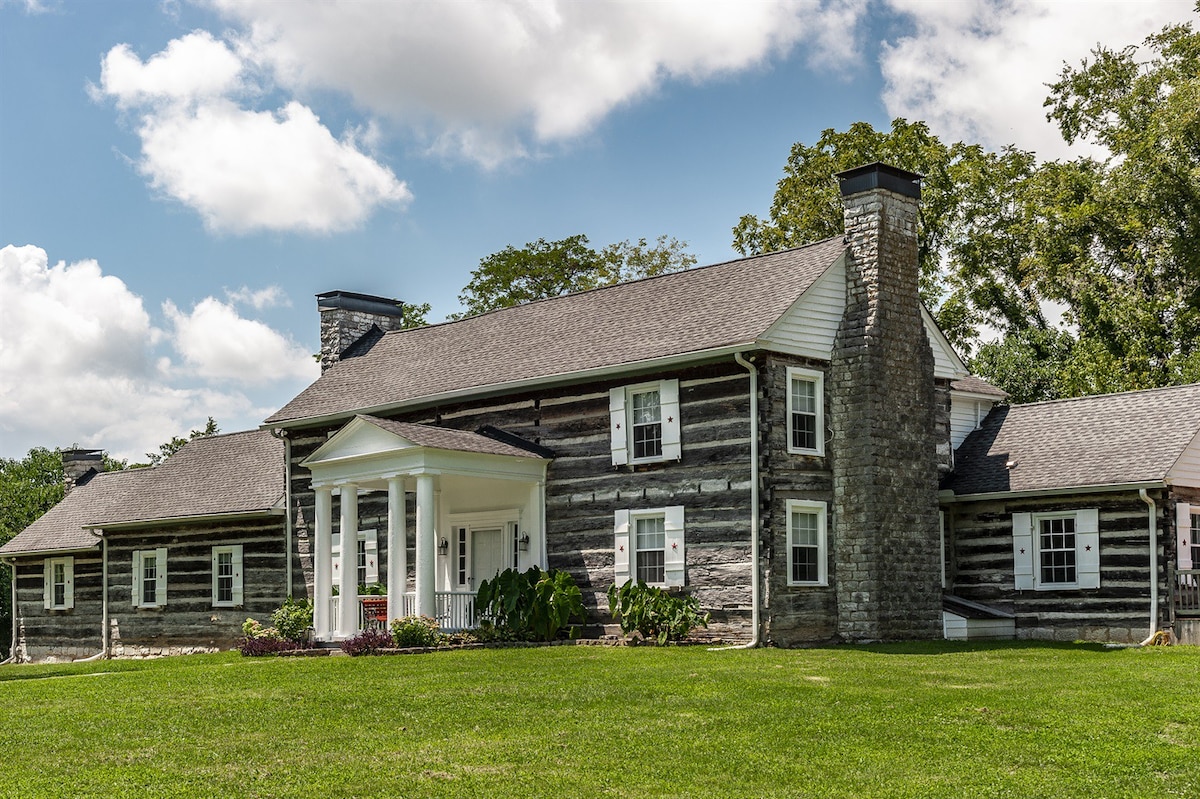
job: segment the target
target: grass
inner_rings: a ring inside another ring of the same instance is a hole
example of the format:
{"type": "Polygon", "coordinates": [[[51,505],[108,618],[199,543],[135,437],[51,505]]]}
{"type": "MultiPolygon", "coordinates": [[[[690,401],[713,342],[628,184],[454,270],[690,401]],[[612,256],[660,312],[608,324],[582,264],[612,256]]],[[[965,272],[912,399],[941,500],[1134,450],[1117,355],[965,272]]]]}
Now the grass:
{"type": "Polygon", "coordinates": [[[574,647],[456,651],[423,656],[246,660],[236,654],[66,665],[0,667],[0,795],[24,796],[625,797],[1194,797],[1200,795],[1200,648],[1110,650],[1088,645],[961,645],[943,643],[784,651],[574,647]]]}

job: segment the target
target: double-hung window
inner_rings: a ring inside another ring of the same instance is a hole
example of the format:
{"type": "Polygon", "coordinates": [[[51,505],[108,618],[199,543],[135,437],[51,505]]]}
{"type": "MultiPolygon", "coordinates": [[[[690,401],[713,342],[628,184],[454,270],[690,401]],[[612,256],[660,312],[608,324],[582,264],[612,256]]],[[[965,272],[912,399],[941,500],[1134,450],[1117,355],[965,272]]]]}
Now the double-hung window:
{"type": "Polygon", "coordinates": [[[1093,508],[1062,512],[1013,514],[1014,585],[1017,589],[1052,590],[1098,588],[1100,581],[1098,510],[1093,508]]]}
{"type": "Polygon", "coordinates": [[[46,610],[65,610],[73,608],[73,557],[50,558],[44,561],[44,588],[43,605],[46,610]]]}
{"type": "Polygon", "coordinates": [[[132,598],[134,607],[165,607],[167,594],[167,548],[139,550],[133,552],[132,598]]]}
{"type": "Polygon", "coordinates": [[[243,604],[243,553],[241,544],[212,547],[212,603],[214,607],[236,607],[243,604]]]}
{"type": "Polygon", "coordinates": [[[684,506],[671,506],[666,508],[617,510],[614,521],[614,583],[620,586],[631,580],[662,587],[685,585],[684,506]]]}
{"type": "Polygon", "coordinates": [[[610,390],[611,462],[616,465],[645,463],[681,459],[680,432],[680,408],[678,380],[662,380],[638,385],[617,387],[610,390]]]}
{"type": "Polygon", "coordinates": [[[827,503],[801,500],[788,500],[786,504],[787,520],[787,564],[789,585],[828,585],[827,566],[827,503]]]}
{"type": "Polygon", "coordinates": [[[824,455],[823,411],[824,407],[823,388],[824,374],[819,371],[789,366],[787,370],[787,381],[788,451],[795,454],[824,455]]]}

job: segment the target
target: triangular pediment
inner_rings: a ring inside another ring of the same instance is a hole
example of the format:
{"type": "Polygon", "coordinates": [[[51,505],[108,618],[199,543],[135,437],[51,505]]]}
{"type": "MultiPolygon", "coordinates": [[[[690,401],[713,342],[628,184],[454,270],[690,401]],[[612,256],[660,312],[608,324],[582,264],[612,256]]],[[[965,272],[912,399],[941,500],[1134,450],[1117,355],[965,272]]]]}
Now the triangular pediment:
{"type": "Polygon", "coordinates": [[[302,463],[310,468],[315,464],[325,463],[410,449],[419,445],[398,434],[383,429],[365,417],[359,416],[350,421],[302,463]]]}

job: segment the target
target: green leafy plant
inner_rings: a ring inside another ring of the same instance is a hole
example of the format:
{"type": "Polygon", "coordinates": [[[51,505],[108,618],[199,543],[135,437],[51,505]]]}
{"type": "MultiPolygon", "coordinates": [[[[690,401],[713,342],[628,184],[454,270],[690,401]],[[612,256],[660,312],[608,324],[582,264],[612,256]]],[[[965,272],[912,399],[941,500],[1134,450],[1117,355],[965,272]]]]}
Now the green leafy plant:
{"type": "Polygon", "coordinates": [[[387,585],[381,582],[376,582],[371,584],[359,584],[357,593],[361,596],[387,596],[387,585]]]}
{"type": "Polygon", "coordinates": [[[549,641],[554,639],[575,620],[582,622],[585,617],[581,593],[570,574],[561,570],[546,572],[535,566],[524,572],[509,568],[499,574],[492,580],[483,580],[476,595],[476,609],[500,631],[507,630],[516,638],[549,641]]]}
{"type": "Polygon", "coordinates": [[[613,585],[608,592],[609,605],[614,618],[619,622],[623,633],[628,635],[635,631],[648,640],[656,640],[660,645],[685,639],[695,627],[707,627],[710,615],[700,610],[699,602],[695,597],[683,594],[673,594],[660,588],[649,586],[642,581],[630,581],[621,586],[613,585]]]}
{"type": "Polygon", "coordinates": [[[307,631],[313,624],[313,606],[311,600],[299,602],[289,596],[280,607],[272,613],[272,620],[280,636],[289,641],[297,642],[304,641],[307,636],[307,631]]]}
{"type": "Polygon", "coordinates": [[[442,637],[438,623],[434,618],[413,615],[393,620],[390,625],[391,634],[396,646],[401,648],[418,647],[436,647],[442,637]]]}

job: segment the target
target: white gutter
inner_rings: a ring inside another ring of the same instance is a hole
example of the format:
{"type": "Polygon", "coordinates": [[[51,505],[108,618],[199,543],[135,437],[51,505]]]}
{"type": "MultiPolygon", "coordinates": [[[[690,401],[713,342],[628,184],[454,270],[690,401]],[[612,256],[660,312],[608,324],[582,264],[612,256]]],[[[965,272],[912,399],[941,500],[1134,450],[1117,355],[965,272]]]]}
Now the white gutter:
{"type": "Polygon", "coordinates": [[[938,493],[939,501],[944,504],[990,500],[1028,498],[1069,494],[1080,494],[1113,492],[1165,488],[1167,484],[1161,480],[1119,484],[1099,484],[1080,486],[1065,486],[1053,488],[1024,490],[1020,491],[1005,491],[957,495],[952,490],[946,489],[938,493]]]}
{"type": "Polygon", "coordinates": [[[759,459],[758,388],[758,376],[757,367],[738,352],[734,354],[734,360],[748,370],[750,377],[750,433],[751,455],[751,553],[752,567],[751,576],[752,598],[752,637],[749,643],[718,648],[714,651],[755,648],[759,645],[760,633],[760,581],[759,576],[760,560],[759,477],[759,459]]]}
{"type": "Polygon", "coordinates": [[[1145,488],[1139,490],[1139,495],[1148,507],[1148,527],[1150,550],[1150,624],[1148,637],[1141,643],[1145,646],[1152,642],[1158,631],[1158,595],[1157,520],[1157,507],[1154,499],[1149,496],[1145,488]]]}

